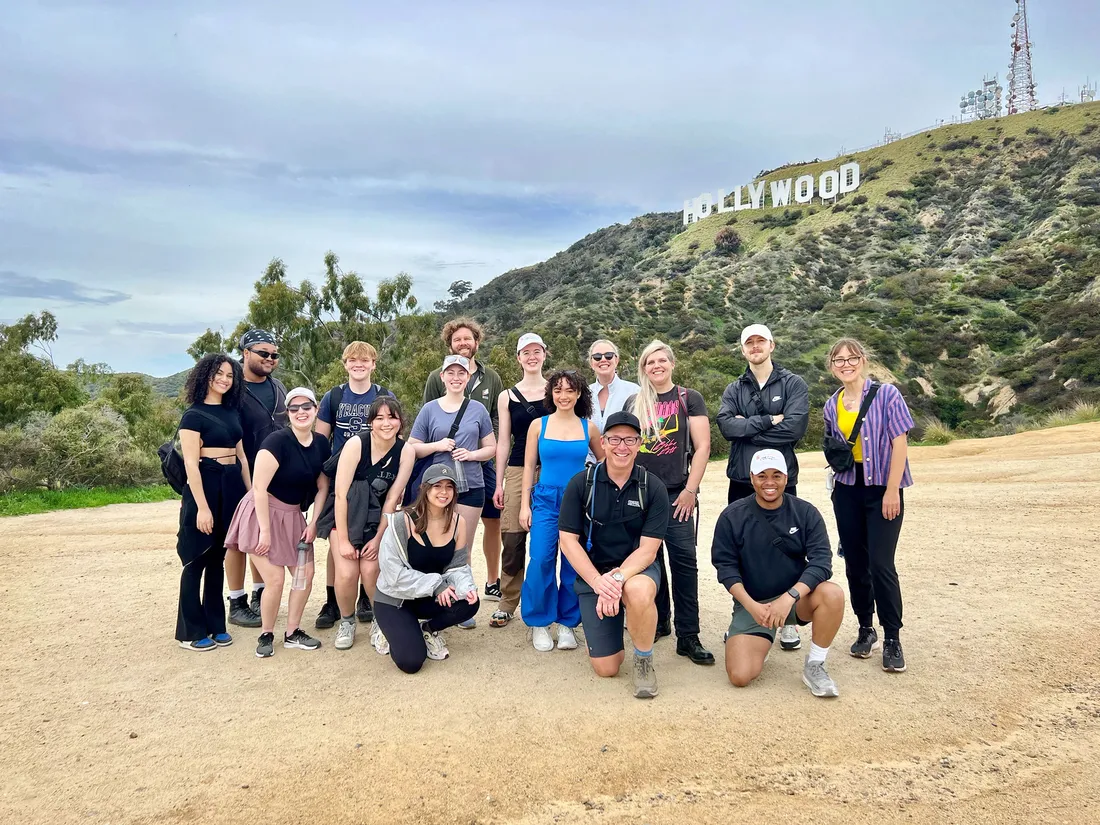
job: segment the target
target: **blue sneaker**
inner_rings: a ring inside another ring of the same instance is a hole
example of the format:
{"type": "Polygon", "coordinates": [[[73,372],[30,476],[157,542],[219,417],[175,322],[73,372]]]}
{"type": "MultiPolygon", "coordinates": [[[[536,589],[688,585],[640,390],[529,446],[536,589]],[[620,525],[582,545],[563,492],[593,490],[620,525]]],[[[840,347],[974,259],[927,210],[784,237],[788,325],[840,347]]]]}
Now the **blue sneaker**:
{"type": "Polygon", "coordinates": [[[472,617],[465,621],[458,624],[457,627],[464,629],[472,629],[476,627],[476,618],[472,617]]]}
{"type": "Polygon", "coordinates": [[[201,639],[190,641],[180,641],[179,644],[181,648],[189,650],[200,651],[214,650],[217,646],[213,639],[207,637],[201,639]]]}
{"type": "Polygon", "coordinates": [[[226,632],[215,634],[211,637],[218,647],[222,647],[231,645],[233,641],[232,636],[226,632]]]}

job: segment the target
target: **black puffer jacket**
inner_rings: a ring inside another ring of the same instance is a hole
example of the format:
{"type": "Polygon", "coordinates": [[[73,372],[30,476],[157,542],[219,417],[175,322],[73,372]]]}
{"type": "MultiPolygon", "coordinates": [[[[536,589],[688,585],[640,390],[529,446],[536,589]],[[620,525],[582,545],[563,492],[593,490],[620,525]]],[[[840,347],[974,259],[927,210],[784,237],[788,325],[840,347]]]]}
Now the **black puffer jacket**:
{"type": "Polygon", "coordinates": [[[240,415],[243,432],[243,448],[249,464],[250,471],[254,472],[256,455],[265,438],[273,432],[289,425],[289,415],[286,408],[286,387],[273,376],[268,376],[275,390],[275,413],[271,414],[258,397],[251,392],[249,382],[245,382],[240,404],[240,415]]]}
{"type": "Polygon", "coordinates": [[[729,384],[723,394],[717,420],[720,431],[732,444],[726,474],[731,480],[749,484],[749,470],[752,457],[759,449],[777,448],[784,456],[788,466],[788,485],[796,485],[798,478],[798,463],[793,449],[806,432],[809,418],[808,387],[802,378],[777,364],[773,364],[773,370],[763,388],[758,389],[756,380],[749,369],[737,380],[729,384]],[[772,416],[782,414],[785,418],[777,425],[772,425],[772,416]]]}

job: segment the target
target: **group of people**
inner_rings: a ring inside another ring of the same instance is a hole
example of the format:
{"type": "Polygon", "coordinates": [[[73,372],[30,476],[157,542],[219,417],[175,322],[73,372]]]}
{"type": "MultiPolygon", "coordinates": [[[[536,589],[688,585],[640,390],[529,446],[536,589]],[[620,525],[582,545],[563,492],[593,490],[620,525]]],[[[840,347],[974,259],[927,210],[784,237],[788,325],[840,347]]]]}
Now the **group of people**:
{"type": "MultiPolygon", "coordinates": [[[[179,438],[187,474],[177,547],[183,566],[176,637],[183,648],[200,651],[231,644],[222,597],[223,576],[229,579],[229,624],[261,628],[256,656],[273,655],[275,625],[287,576],[292,579],[283,646],[310,651],[322,646],[300,626],[314,574],[313,543],[318,536],[329,540],[327,595],[315,627],[336,627],[335,648],[350,649],[360,623],[370,623],[370,644],[406,673],[449,655],[441,630],[474,627],[481,600],[495,602],[488,624],[498,629],[521,617],[536,652],[576,649],[581,628],[594,673],[615,677],[625,662],[624,627],[631,634],[633,695],[646,699],[658,693],[651,651],[659,638],[676,634],[676,653],[701,666],[716,662],[700,638],[697,555],[699,492],[710,455],[711,422],[702,394],[675,382],[675,353],[657,340],[640,353],[636,384],[618,375],[620,353],[613,341],[597,340],[589,348],[592,384],[573,368],[546,373],[547,345],[536,332],[520,336],[515,354],[523,377],[510,388],[477,356],[483,333],[477,322],[461,317],[445,324],[442,336],[449,353],[426,380],[422,406],[408,430],[404,408],[391,392],[371,381],[379,355],[369,343],[353,342],[342,353],[349,380],[318,398],[308,386],[287,390],[272,374],[280,359],[275,337],[255,329],[240,338],[241,362],[223,353],[204,356],[189,376],[179,438]],[[479,519],[488,579],[479,593],[468,558],[479,519]],[[245,555],[251,560],[252,600],[244,589],[245,555]]],[[[718,519],[710,551],[718,579],[732,597],[732,618],[725,637],[725,666],[730,683],[744,687],[759,675],[778,635],[783,651],[801,648],[800,625],[812,626],[802,680],[816,697],[839,695],[824,662],[843,618],[844,594],[832,578],[832,552],[822,515],[797,494],[799,465],[794,449],[808,428],[810,396],[804,379],[773,362],[775,342],[768,326],[752,324],[740,336],[746,371],[724,391],[716,424],[730,444],[728,505],[718,519]]],[[[903,672],[901,591],[894,559],[904,513],[903,489],[911,484],[906,437],[914,422],[898,389],[867,378],[868,353],[859,342],[845,337],[828,352],[828,367],[841,386],[823,408],[832,500],[858,632],[850,655],[867,659],[881,646],[884,671],[903,672]]]]}

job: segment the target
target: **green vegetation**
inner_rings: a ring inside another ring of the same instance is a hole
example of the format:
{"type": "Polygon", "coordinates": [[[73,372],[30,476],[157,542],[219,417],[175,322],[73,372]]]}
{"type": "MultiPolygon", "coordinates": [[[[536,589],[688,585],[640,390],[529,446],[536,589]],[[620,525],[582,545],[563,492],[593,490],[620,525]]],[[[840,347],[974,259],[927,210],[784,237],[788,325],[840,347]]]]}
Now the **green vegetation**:
{"type": "Polygon", "coordinates": [[[919,443],[930,445],[942,445],[950,443],[956,439],[955,433],[941,421],[933,416],[923,416],[917,422],[920,433],[919,443]]]}
{"type": "Polygon", "coordinates": [[[1079,401],[1067,409],[1055,411],[1047,415],[1041,424],[1045,427],[1056,427],[1093,422],[1100,420],[1100,404],[1079,401]]]}
{"type": "Polygon", "coordinates": [[[166,485],[148,485],[144,486],[73,488],[62,490],[38,490],[0,493],[0,517],[26,515],[58,510],[97,507],[112,504],[158,502],[179,497],[166,485]]]}

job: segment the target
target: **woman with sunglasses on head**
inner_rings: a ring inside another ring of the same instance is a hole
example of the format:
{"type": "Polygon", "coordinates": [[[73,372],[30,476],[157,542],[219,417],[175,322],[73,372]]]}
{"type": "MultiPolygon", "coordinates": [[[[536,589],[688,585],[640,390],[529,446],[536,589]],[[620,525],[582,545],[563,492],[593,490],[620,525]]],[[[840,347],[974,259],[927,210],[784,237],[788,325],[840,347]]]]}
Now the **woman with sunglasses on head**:
{"type": "MultiPolygon", "coordinates": [[[[858,638],[849,651],[856,658],[869,658],[880,643],[872,622],[876,611],[884,632],[882,667],[886,672],[904,672],[906,667],[899,636],[902,625],[902,603],[900,583],[895,563],[895,554],[904,516],[903,489],[913,484],[907,458],[907,436],[915,424],[904,399],[895,385],[878,384],[852,447],[853,467],[833,476],[832,502],[849,585],[851,603],[859,623],[858,638]]],[[[874,383],[866,375],[868,352],[858,341],[843,337],[831,348],[826,365],[842,386],[824,406],[825,435],[844,442],[850,437],[860,411],[874,383]]]]}
{"type": "Polygon", "coordinates": [[[544,402],[546,382],[543,372],[547,351],[542,338],[533,332],[520,335],[517,345],[517,359],[523,371],[523,379],[511,388],[500,393],[498,399],[499,427],[496,466],[505,470],[498,475],[493,504],[502,511],[501,523],[502,532],[501,600],[489,621],[490,627],[503,627],[511,621],[519,605],[526,561],[526,529],[521,526],[520,521],[524,465],[528,432],[531,422],[548,414],[544,402]]]}
{"type": "Polygon", "coordinates": [[[619,349],[614,343],[606,339],[597,339],[589,348],[589,364],[597,379],[589,387],[593,401],[593,410],[592,419],[601,435],[604,430],[606,420],[611,414],[623,410],[626,400],[639,391],[639,385],[620,377],[617,372],[620,361],[619,349]]]}
{"type": "Polygon", "coordinates": [[[449,464],[435,464],[426,469],[414,503],[404,511],[385,515],[390,527],[384,531],[379,553],[379,571],[374,600],[376,621],[388,641],[392,660],[404,673],[417,673],[426,659],[443,660],[450,655],[440,631],[472,618],[479,608],[478,594],[468,559],[468,552],[476,522],[458,513],[455,469],[449,464]]]}
{"type": "Polygon", "coordinates": [[[248,554],[259,570],[265,584],[261,597],[262,630],[256,651],[258,658],[271,657],[274,651],[274,627],[281,601],[287,568],[293,580],[288,605],[287,626],[283,641],[285,648],[312,650],[320,648],[320,641],[307,635],[299,625],[310,593],[314,571],[314,543],[317,527],[317,514],[321,513],[328,494],[329,478],[324,472],[324,465],[330,453],[329,440],[314,435],[313,428],[317,415],[317,400],[311,389],[299,387],[288,392],[286,397],[290,426],[266,436],[257,455],[252,490],[238,505],[226,538],[226,546],[248,554]],[[303,513],[313,504],[315,518],[307,526],[303,513]]]}
{"type": "MultiPolygon", "coordinates": [[[[393,396],[380,396],[371,403],[366,416],[366,429],[347,440],[339,455],[335,478],[335,495],[329,498],[333,509],[324,513],[319,525],[319,535],[328,538],[333,549],[332,558],[335,568],[335,593],[341,615],[334,647],[340,651],[353,647],[357,622],[356,613],[357,585],[361,580],[372,602],[379,571],[378,552],[387,525],[386,514],[394,514],[400,505],[415,462],[414,448],[399,437],[404,425],[404,414],[398,401],[393,396]]],[[[372,621],[370,634],[372,646],[383,656],[389,652],[388,644],[376,621],[372,621]]]]}
{"type": "Polygon", "coordinates": [[[592,395],[577,370],[558,370],[551,374],[546,385],[544,404],[551,413],[529,424],[524,465],[520,525],[530,531],[530,559],[522,587],[523,621],[532,631],[532,644],[537,651],[548,652],[555,648],[549,625],[559,624],[557,644],[559,649],[570,650],[578,647],[574,630],[580,623],[580,608],[574,585],[577,573],[562,554],[560,583],[557,578],[558,556],[558,520],[565,487],[576,474],[583,471],[589,450],[600,460],[604,455],[598,428],[589,426],[592,413],[592,395]]]}
{"type": "Polygon", "coordinates": [[[181,647],[189,650],[204,651],[231,644],[233,639],[226,631],[225,607],[222,601],[224,575],[225,539],[234,510],[250,486],[250,475],[242,441],[242,428],[238,413],[243,385],[241,367],[225,353],[205,355],[188,375],[185,393],[190,405],[181,418],[179,429],[180,445],[187,476],[187,485],[183,492],[176,550],[182,562],[176,637],[181,647]]]}

